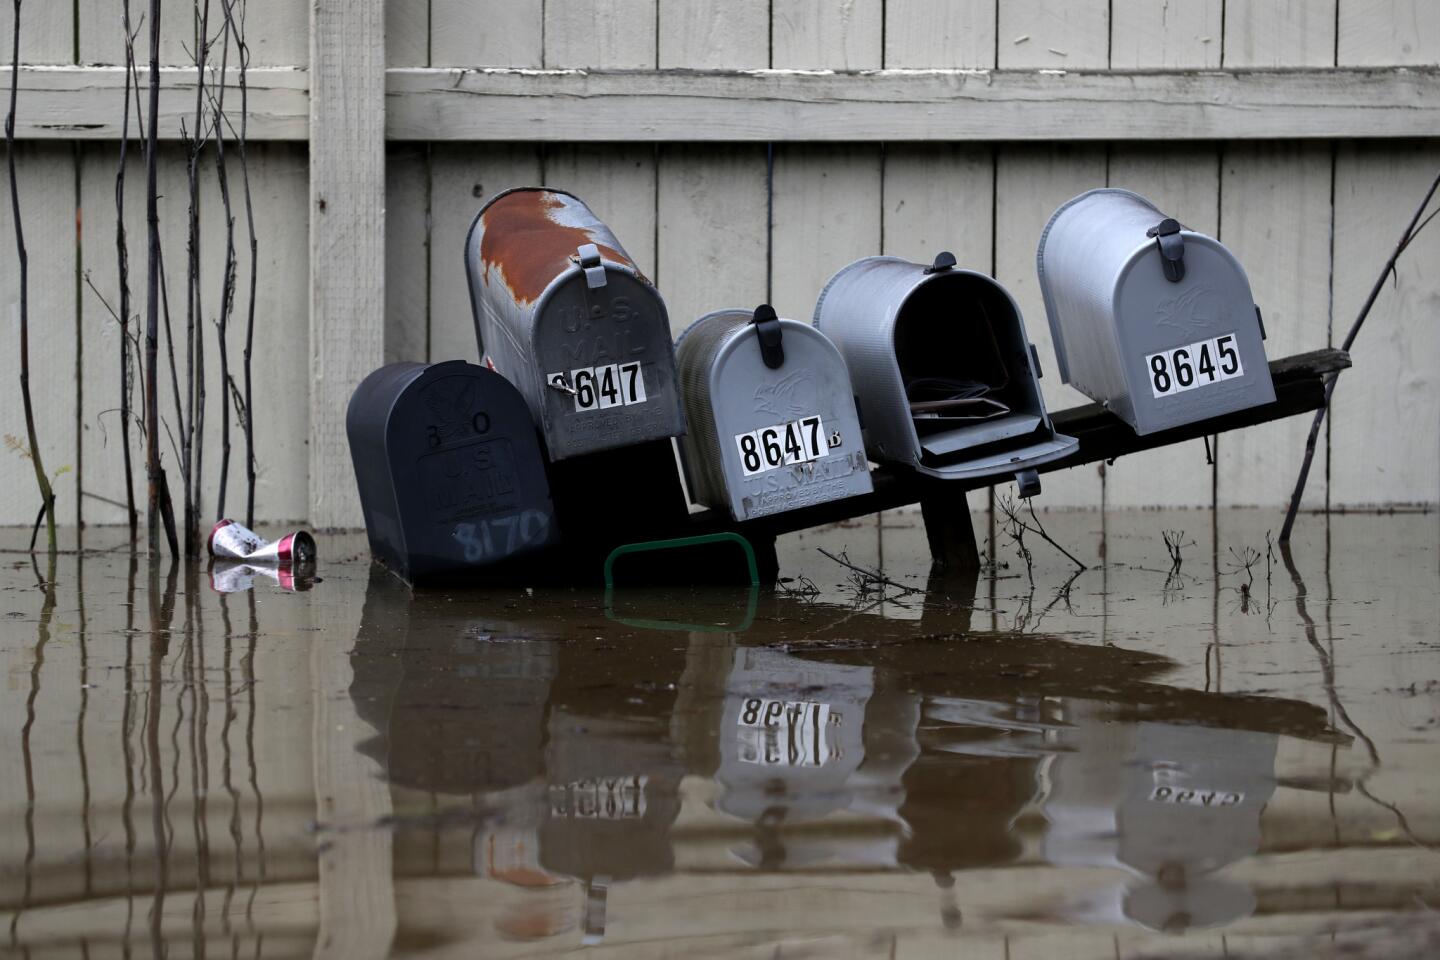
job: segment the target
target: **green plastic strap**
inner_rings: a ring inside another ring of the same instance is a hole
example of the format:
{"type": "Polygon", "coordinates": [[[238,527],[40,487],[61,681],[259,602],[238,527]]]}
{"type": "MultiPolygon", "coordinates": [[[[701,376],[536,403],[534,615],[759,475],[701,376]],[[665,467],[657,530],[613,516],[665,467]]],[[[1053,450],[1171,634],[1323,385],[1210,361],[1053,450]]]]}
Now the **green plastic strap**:
{"type": "Polygon", "coordinates": [[[751,586],[759,586],[758,568],[753,548],[743,536],[732,531],[688,537],[624,544],[611,551],[604,564],[604,578],[607,591],[614,588],[613,566],[616,559],[627,554],[680,548],[727,542],[734,542],[742,548],[747,562],[751,586]]]}

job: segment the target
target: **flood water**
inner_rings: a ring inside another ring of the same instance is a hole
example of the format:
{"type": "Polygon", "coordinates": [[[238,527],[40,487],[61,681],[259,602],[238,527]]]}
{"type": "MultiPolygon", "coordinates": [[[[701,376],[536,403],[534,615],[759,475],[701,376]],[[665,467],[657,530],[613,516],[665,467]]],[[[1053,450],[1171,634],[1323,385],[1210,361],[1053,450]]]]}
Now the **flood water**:
{"type": "Polygon", "coordinates": [[[782,540],[782,572],[799,578],[782,590],[418,592],[369,566],[362,536],[320,537],[319,581],[293,592],[265,575],[149,567],[106,530],[69,535],[54,568],[23,553],[26,531],[0,534],[0,955],[26,957],[542,957],[580,951],[603,957],[1045,957],[1440,956],[1440,519],[1435,515],[1302,517],[1291,556],[1266,551],[1276,512],[1042,513],[1048,533],[1090,567],[1079,574],[1052,546],[1028,534],[1032,575],[1003,530],[994,531],[995,567],[974,580],[931,580],[918,512],[897,512],[782,540]],[[896,581],[882,595],[819,552],[820,546],[896,581]],[[1161,531],[1183,530],[1180,567],[1174,570],[1161,531]]]}

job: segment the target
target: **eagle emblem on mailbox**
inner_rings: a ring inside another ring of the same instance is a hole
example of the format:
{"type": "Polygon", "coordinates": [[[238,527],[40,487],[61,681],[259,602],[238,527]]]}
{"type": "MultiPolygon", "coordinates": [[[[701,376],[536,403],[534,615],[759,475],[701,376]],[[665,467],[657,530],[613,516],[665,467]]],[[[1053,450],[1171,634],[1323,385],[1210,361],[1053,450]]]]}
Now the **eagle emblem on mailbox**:
{"type": "Polygon", "coordinates": [[[755,412],[769,414],[781,420],[787,420],[810,414],[817,408],[817,389],[813,374],[805,369],[785,376],[774,383],[762,383],[755,391],[755,412]]]}

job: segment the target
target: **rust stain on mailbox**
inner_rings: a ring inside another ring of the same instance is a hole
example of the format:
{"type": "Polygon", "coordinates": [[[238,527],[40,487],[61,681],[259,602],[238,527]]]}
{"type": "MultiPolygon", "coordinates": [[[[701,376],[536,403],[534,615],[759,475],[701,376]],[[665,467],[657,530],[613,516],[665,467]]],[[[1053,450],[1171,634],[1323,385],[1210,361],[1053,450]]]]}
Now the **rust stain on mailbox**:
{"type": "MultiPolygon", "coordinates": [[[[550,282],[563,273],[580,245],[595,244],[604,258],[633,268],[634,264],[625,252],[608,242],[611,238],[588,228],[566,223],[560,214],[566,209],[568,197],[559,193],[519,190],[498,197],[482,214],[483,233],[480,252],[482,268],[494,267],[517,301],[532,302],[538,299],[550,282]]],[[[489,283],[489,273],[486,269],[484,282],[489,283]]]]}

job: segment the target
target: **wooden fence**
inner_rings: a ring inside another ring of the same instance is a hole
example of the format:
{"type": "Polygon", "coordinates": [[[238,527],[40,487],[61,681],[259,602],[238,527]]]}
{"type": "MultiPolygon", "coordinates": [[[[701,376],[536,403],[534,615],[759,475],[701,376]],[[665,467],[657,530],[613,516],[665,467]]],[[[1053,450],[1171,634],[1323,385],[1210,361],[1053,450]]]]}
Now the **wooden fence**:
{"type": "MultiPolygon", "coordinates": [[[[921,259],[950,248],[963,264],[991,272],[1017,296],[1048,375],[1043,382],[1052,410],[1082,399],[1058,381],[1033,263],[1042,224],[1059,203],[1090,186],[1123,184],[1231,246],[1245,263],[1266,319],[1272,358],[1339,340],[1440,160],[1440,5],[1426,0],[392,0],[248,0],[252,52],[250,154],[260,240],[256,408],[260,517],[347,526],[359,522],[342,414],[353,383],[384,360],[476,357],[461,255],[465,229],[485,198],[513,184],[542,183],[577,191],[606,220],[666,296],[677,328],[709,309],[771,301],[783,315],[807,319],[825,278],[852,258],[881,252],[921,259]]],[[[58,469],[61,520],[111,524],[122,519],[118,329],[98,294],[116,300],[114,184],[123,83],[119,0],[27,1],[24,8],[17,152],[32,267],[32,358],[45,463],[58,469]]],[[[1413,244],[1354,352],[1355,370],[1343,379],[1306,499],[1312,508],[1440,503],[1440,230],[1413,244]]],[[[1291,421],[1220,438],[1211,465],[1202,446],[1156,451],[1046,479],[1049,507],[1213,506],[1284,503],[1302,450],[1305,424],[1291,421]]],[[[194,101],[192,6],[165,0],[162,199],[167,259],[180,264],[185,246],[185,168],[179,123],[194,101]]],[[[222,229],[213,163],[206,163],[202,249],[207,319],[221,291],[222,229]]],[[[15,383],[16,284],[8,204],[0,216],[0,307],[7,319],[0,383],[15,383]]],[[[0,523],[29,523],[38,505],[22,456],[0,456],[0,523]]],[[[219,424],[210,417],[201,515],[213,512],[219,424]]],[[[131,175],[127,219],[132,238],[143,237],[143,177],[131,175]]],[[[23,437],[17,396],[0,406],[0,432],[23,437]]],[[[231,460],[231,490],[244,481],[240,457],[231,460]]]]}

